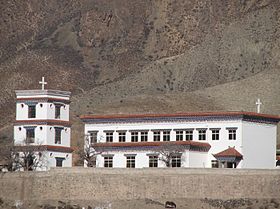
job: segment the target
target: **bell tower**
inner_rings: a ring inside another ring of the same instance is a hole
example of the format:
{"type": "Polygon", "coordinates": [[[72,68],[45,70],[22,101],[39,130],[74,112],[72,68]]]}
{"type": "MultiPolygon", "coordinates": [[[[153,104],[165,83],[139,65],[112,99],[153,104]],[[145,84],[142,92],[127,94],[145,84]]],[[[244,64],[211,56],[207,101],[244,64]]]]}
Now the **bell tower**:
{"type": "Polygon", "coordinates": [[[45,166],[47,170],[51,167],[72,167],[72,158],[71,137],[71,126],[69,119],[70,92],[57,90],[46,90],[45,88],[46,82],[43,76],[42,81],[38,82],[43,86],[40,90],[16,90],[16,121],[14,127],[14,141],[15,145],[39,146],[44,148],[44,154],[47,162],[45,166]]]}

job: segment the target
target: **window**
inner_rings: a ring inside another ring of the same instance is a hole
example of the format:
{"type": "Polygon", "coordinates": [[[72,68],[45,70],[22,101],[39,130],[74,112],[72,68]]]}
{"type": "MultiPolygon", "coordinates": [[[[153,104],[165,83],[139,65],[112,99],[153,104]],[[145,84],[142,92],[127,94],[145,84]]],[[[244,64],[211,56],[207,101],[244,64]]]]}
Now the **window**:
{"type": "Polygon", "coordinates": [[[34,105],[29,105],[28,108],[28,118],[36,118],[36,106],[34,105]]]}
{"type": "Polygon", "coordinates": [[[186,130],[186,140],[193,140],[193,131],[191,130],[186,130]]]}
{"type": "Polygon", "coordinates": [[[131,132],[131,142],[138,142],[138,132],[131,132]]]}
{"type": "Polygon", "coordinates": [[[63,160],[64,162],[65,158],[58,157],[54,158],[56,159],[56,167],[63,167],[63,160]]]}
{"type": "Polygon", "coordinates": [[[89,143],[97,143],[97,131],[93,131],[95,132],[89,132],[89,143]]]}
{"type": "Polygon", "coordinates": [[[61,106],[59,105],[55,105],[55,118],[58,119],[60,118],[61,112],[61,106]]]}
{"type": "Polygon", "coordinates": [[[127,156],[127,163],[126,167],[129,168],[135,168],[135,156],[127,156]]]}
{"type": "Polygon", "coordinates": [[[113,156],[104,156],[104,167],[113,167],[113,156]]]}
{"type": "Polygon", "coordinates": [[[119,142],[125,142],[126,140],[126,132],[121,132],[117,133],[119,134],[119,142]]]}
{"type": "Polygon", "coordinates": [[[176,131],[176,141],[183,141],[183,131],[176,131]]]}
{"type": "Polygon", "coordinates": [[[181,167],[181,154],[177,154],[173,156],[172,157],[171,162],[171,166],[174,167],[181,167]]]}
{"type": "Polygon", "coordinates": [[[213,160],[211,161],[212,167],[213,168],[219,168],[219,164],[218,160],[213,160]]]}
{"type": "Polygon", "coordinates": [[[61,134],[62,128],[55,128],[55,144],[61,144],[61,134]]]}
{"type": "Polygon", "coordinates": [[[219,130],[218,129],[214,129],[213,131],[212,129],[212,140],[219,140],[219,130]]]}
{"type": "Polygon", "coordinates": [[[106,132],[106,142],[113,142],[113,132],[106,132]]]}
{"type": "Polygon", "coordinates": [[[148,141],[148,132],[141,132],[141,141],[148,141]]]}
{"type": "Polygon", "coordinates": [[[30,128],[26,129],[26,142],[27,144],[32,143],[34,143],[35,139],[35,128],[30,128]]]}
{"type": "Polygon", "coordinates": [[[153,134],[153,140],[156,141],[160,141],[160,131],[154,131],[153,134]]]}
{"type": "Polygon", "coordinates": [[[229,129],[228,132],[229,136],[229,140],[236,140],[236,129],[229,129]]]}
{"type": "Polygon", "coordinates": [[[163,131],[163,141],[170,141],[170,131],[163,131]]]}
{"type": "Polygon", "coordinates": [[[156,155],[153,155],[149,156],[149,167],[158,167],[158,156],[156,155]]]}
{"type": "Polygon", "coordinates": [[[199,140],[206,140],[206,130],[200,130],[198,131],[199,133],[199,140]]]}

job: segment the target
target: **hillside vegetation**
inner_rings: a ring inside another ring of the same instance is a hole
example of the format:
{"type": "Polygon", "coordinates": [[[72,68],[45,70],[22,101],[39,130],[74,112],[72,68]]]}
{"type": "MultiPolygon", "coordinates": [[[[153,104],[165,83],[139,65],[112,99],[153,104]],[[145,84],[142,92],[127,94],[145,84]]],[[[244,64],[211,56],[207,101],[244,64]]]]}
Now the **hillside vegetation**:
{"type": "Polygon", "coordinates": [[[235,1],[213,0],[136,0],[117,0],[113,1],[95,0],[45,0],[39,1],[31,0],[21,1],[0,1],[0,132],[5,135],[11,134],[11,126],[15,116],[15,89],[28,89],[39,88],[38,82],[42,75],[46,77],[49,89],[69,90],[73,93],[71,107],[71,116],[73,123],[73,139],[74,145],[82,132],[82,124],[78,118],[79,114],[94,113],[102,114],[117,113],[168,112],[235,110],[255,111],[255,100],[260,97],[263,103],[262,113],[279,114],[280,106],[280,60],[280,2],[276,0],[241,0],[235,1]]]}

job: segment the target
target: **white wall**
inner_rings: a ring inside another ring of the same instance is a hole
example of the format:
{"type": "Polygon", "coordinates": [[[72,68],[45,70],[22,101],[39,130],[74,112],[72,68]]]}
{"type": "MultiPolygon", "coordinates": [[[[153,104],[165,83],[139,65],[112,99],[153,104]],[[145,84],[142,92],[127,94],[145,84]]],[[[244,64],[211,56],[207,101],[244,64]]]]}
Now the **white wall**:
{"type": "MultiPolygon", "coordinates": [[[[110,130],[115,131],[113,135],[113,142],[118,142],[118,135],[117,131],[120,130],[126,131],[126,142],[130,142],[131,138],[130,130],[148,130],[148,141],[153,141],[153,134],[152,130],[171,130],[171,141],[176,141],[176,129],[193,129],[193,141],[206,142],[210,144],[211,148],[208,153],[209,154],[204,153],[201,157],[204,163],[200,163],[197,161],[192,161],[190,160],[190,164],[188,166],[188,156],[186,156],[187,160],[185,166],[198,167],[211,167],[211,160],[216,160],[216,158],[212,155],[225,150],[230,146],[233,147],[241,153],[242,153],[242,125],[241,120],[234,120],[230,121],[212,121],[190,122],[177,122],[158,122],[150,123],[152,122],[142,123],[126,123],[104,124],[85,124],[85,135],[90,131],[98,131],[98,142],[106,142],[106,133],[103,131],[110,130]],[[198,141],[198,130],[195,129],[205,128],[207,129],[206,134],[207,136],[205,141],[198,141]],[[229,140],[228,136],[228,132],[227,128],[233,128],[237,128],[236,135],[236,140],[229,140]],[[212,139],[212,128],[220,128],[220,139],[216,141],[212,139]]],[[[197,159],[199,153],[193,152],[189,158],[191,159],[193,158],[197,159]]],[[[243,165],[240,163],[237,168],[239,168],[243,165]]],[[[120,162],[124,158],[120,157],[120,162]]],[[[140,142],[140,136],[138,140],[140,142]]]]}
{"type": "MultiPolygon", "coordinates": [[[[46,144],[51,145],[63,146],[70,147],[71,128],[67,127],[64,127],[61,132],[61,144],[55,144],[55,131],[54,126],[44,125],[40,125],[35,128],[35,144],[46,145],[46,144]],[[39,128],[42,127],[42,130],[39,128]]],[[[14,126],[14,137],[15,143],[22,143],[26,138],[26,130],[23,125],[19,126],[14,126]],[[18,129],[21,128],[21,130],[18,129]]],[[[29,125],[32,126],[34,125],[29,125]]]]}
{"type": "Polygon", "coordinates": [[[272,124],[257,123],[242,121],[243,131],[243,139],[242,148],[244,157],[243,162],[243,168],[264,168],[262,169],[269,168],[275,168],[276,144],[276,134],[277,126],[272,124]]]}
{"type": "Polygon", "coordinates": [[[189,155],[188,160],[189,158],[189,163],[188,167],[198,168],[202,168],[209,167],[208,164],[208,153],[197,152],[193,151],[189,151],[189,155]]]}
{"type": "Polygon", "coordinates": [[[65,167],[72,167],[72,155],[71,153],[67,153],[57,152],[49,151],[47,152],[48,160],[48,166],[51,167],[56,167],[56,161],[55,157],[59,157],[64,158],[66,159],[64,160],[62,166],[65,167]],[[49,155],[52,154],[51,156],[49,155]]]}
{"type": "MultiPolygon", "coordinates": [[[[36,118],[28,118],[28,105],[20,102],[16,104],[16,120],[29,120],[48,119],[55,120],[55,107],[54,103],[41,102],[36,104],[36,118]],[[23,108],[22,106],[23,104],[23,108]]],[[[69,121],[69,104],[66,104],[64,108],[64,106],[61,107],[61,116],[56,120],[60,120],[69,121]]]]}

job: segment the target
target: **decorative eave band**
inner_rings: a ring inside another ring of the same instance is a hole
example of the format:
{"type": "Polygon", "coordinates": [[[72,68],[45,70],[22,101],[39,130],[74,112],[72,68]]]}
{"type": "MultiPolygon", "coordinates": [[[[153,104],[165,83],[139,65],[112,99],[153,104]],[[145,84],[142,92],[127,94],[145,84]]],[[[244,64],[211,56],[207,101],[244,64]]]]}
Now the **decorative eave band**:
{"type": "Polygon", "coordinates": [[[18,103],[22,103],[35,102],[39,103],[40,102],[46,102],[55,103],[55,102],[59,103],[70,104],[71,102],[70,100],[57,98],[41,97],[43,98],[37,97],[30,97],[28,98],[17,98],[16,101],[18,103]]]}
{"type": "Polygon", "coordinates": [[[45,125],[56,126],[60,126],[71,127],[72,124],[68,121],[56,120],[19,120],[15,122],[14,125],[45,125]]]}
{"type": "Polygon", "coordinates": [[[58,152],[71,153],[75,150],[73,148],[69,147],[62,146],[44,145],[17,145],[19,146],[14,146],[14,148],[13,149],[18,152],[36,152],[51,151],[58,152]]]}
{"type": "Polygon", "coordinates": [[[128,115],[83,115],[79,117],[83,122],[95,124],[100,123],[126,123],[161,122],[178,122],[183,121],[181,122],[190,121],[206,121],[229,120],[241,120],[254,122],[267,123],[271,123],[275,124],[280,121],[280,117],[275,115],[262,114],[258,113],[250,112],[200,112],[196,113],[186,113],[164,114],[150,114],[128,115]]]}
{"type": "Polygon", "coordinates": [[[211,145],[207,143],[198,142],[190,141],[171,141],[167,142],[123,142],[103,143],[98,143],[92,144],[93,147],[98,150],[99,149],[111,149],[115,150],[120,149],[140,149],[142,150],[158,148],[158,147],[163,146],[165,147],[169,145],[173,146],[176,145],[184,147],[184,148],[189,150],[194,151],[208,152],[211,147],[211,145]]]}

